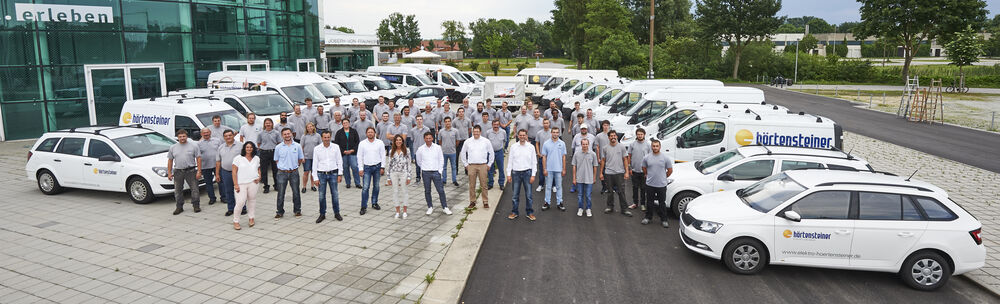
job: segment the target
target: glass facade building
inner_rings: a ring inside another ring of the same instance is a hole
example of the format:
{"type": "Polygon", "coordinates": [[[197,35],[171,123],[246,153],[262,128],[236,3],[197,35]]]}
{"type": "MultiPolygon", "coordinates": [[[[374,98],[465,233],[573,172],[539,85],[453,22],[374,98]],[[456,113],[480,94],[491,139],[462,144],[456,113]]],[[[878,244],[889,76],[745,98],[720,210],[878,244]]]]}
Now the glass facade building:
{"type": "Polygon", "coordinates": [[[0,0],[0,115],[4,140],[35,138],[47,131],[96,124],[115,124],[124,100],[160,96],[167,90],[203,87],[209,73],[222,70],[318,70],[321,62],[318,0],[0,0]]]}

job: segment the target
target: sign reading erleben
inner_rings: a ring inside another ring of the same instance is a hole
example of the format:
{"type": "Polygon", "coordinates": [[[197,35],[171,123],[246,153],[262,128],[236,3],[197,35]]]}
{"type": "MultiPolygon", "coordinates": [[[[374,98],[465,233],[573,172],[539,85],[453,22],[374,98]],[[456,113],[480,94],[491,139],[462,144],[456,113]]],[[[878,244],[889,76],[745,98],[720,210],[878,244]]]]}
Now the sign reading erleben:
{"type": "Polygon", "coordinates": [[[113,23],[113,7],[99,6],[70,5],[50,4],[15,3],[15,16],[18,21],[59,22],[109,23],[113,23]]]}

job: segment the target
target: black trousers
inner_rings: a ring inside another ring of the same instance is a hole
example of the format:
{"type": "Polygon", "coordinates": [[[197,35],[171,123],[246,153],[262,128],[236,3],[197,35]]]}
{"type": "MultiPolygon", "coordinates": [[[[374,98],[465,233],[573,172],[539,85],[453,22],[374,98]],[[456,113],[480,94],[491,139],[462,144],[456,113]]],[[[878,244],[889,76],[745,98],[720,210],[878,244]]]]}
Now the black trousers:
{"type": "Polygon", "coordinates": [[[633,203],[641,206],[645,206],[646,199],[645,180],[645,174],[642,172],[637,172],[633,171],[631,177],[632,191],[633,203]]]}
{"type": "Polygon", "coordinates": [[[662,221],[667,221],[666,212],[666,207],[668,203],[666,200],[666,187],[658,187],[646,186],[647,201],[646,202],[647,209],[644,217],[647,219],[652,219],[654,211],[662,221]],[[658,201],[658,205],[654,205],[654,201],[658,201]]]}
{"type": "Polygon", "coordinates": [[[268,177],[269,176],[268,171],[270,171],[270,175],[273,180],[277,183],[277,171],[276,162],[274,162],[274,150],[264,150],[262,148],[259,152],[260,162],[261,180],[261,184],[266,190],[269,186],[268,177]]]}
{"type": "Polygon", "coordinates": [[[620,212],[624,213],[627,209],[627,204],[624,189],[624,173],[619,174],[604,174],[605,179],[601,182],[605,182],[610,189],[607,194],[606,202],[609,209],[614,210],[615,194],[619,197],[620,212]]]}

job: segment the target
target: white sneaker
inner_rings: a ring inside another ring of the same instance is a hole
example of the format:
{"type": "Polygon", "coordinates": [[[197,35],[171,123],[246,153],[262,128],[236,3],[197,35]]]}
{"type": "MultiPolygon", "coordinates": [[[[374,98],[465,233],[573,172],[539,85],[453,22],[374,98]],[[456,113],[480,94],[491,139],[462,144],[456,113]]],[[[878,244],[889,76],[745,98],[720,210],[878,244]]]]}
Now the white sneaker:
{"type": "Polygon", "coordinates": [[[394,217],[395,219],[399,219],[400,217],[400,213],[396,212],[398,213],[395,213],[394,217]]]}
{"type": "Polygon", "coordinates": [[[552,191],[553,193],[557,193],[557,188],[554,188],[553,186],[552,191]]]}
{"type": "Polygon", "coordinates": [[[591,209],[586,209],[586,216],[588,217],[592,217],[592,213],[591,209]]]}
{"type": "Polygon", "coordinates": [[[433,207],[429,207],[426,212],[425,214],[427,215],[431,215],[433,212],[433,207]]]}
{"type": "Polygon", "coordinates": [[[543,187],[542,186],[538,186],[535,191],[537,192],[541,192],[543,189],[543,187]]]}
{"type": "Polygon", "coordinates": [[[583,215],[584,211],[583,209],[578,209],[577,216],[579,217],[583,215]]]}
{"type": "Polygon", "coordinates": [[[406,219],[408,215],[405,211],[403,214],[402,212],[402,219],[406,219]]]}
{"type": "Polygon", "coordinates": [[[451,215],[453,214],[451,210],[450,209],[446,207],[447,208],[443,208],[443,212],[447,215],[451,215]]]}

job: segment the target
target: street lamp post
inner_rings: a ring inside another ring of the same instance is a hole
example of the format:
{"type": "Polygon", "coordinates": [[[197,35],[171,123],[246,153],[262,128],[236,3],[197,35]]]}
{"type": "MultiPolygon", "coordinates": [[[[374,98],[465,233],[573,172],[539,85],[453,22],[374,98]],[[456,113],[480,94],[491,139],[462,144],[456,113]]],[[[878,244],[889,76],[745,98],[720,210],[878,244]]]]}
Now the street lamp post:
{"type": "Polygon", "coordinates": [[[649,53],[649,68],[647,76],[648,79],[654,79],[653,64],[654,36],[654,14],[655,0],[650,0],[650,25],[649,23],[650,30],[649,53]]]}
{"type": "Polygon", "coordinates": [[[800,39],[797,38],[796,41],[795,61],[794,74],[793,79],[793,83],[797,83],[797,71],[799,52],[799,43],[800,39]]]}

